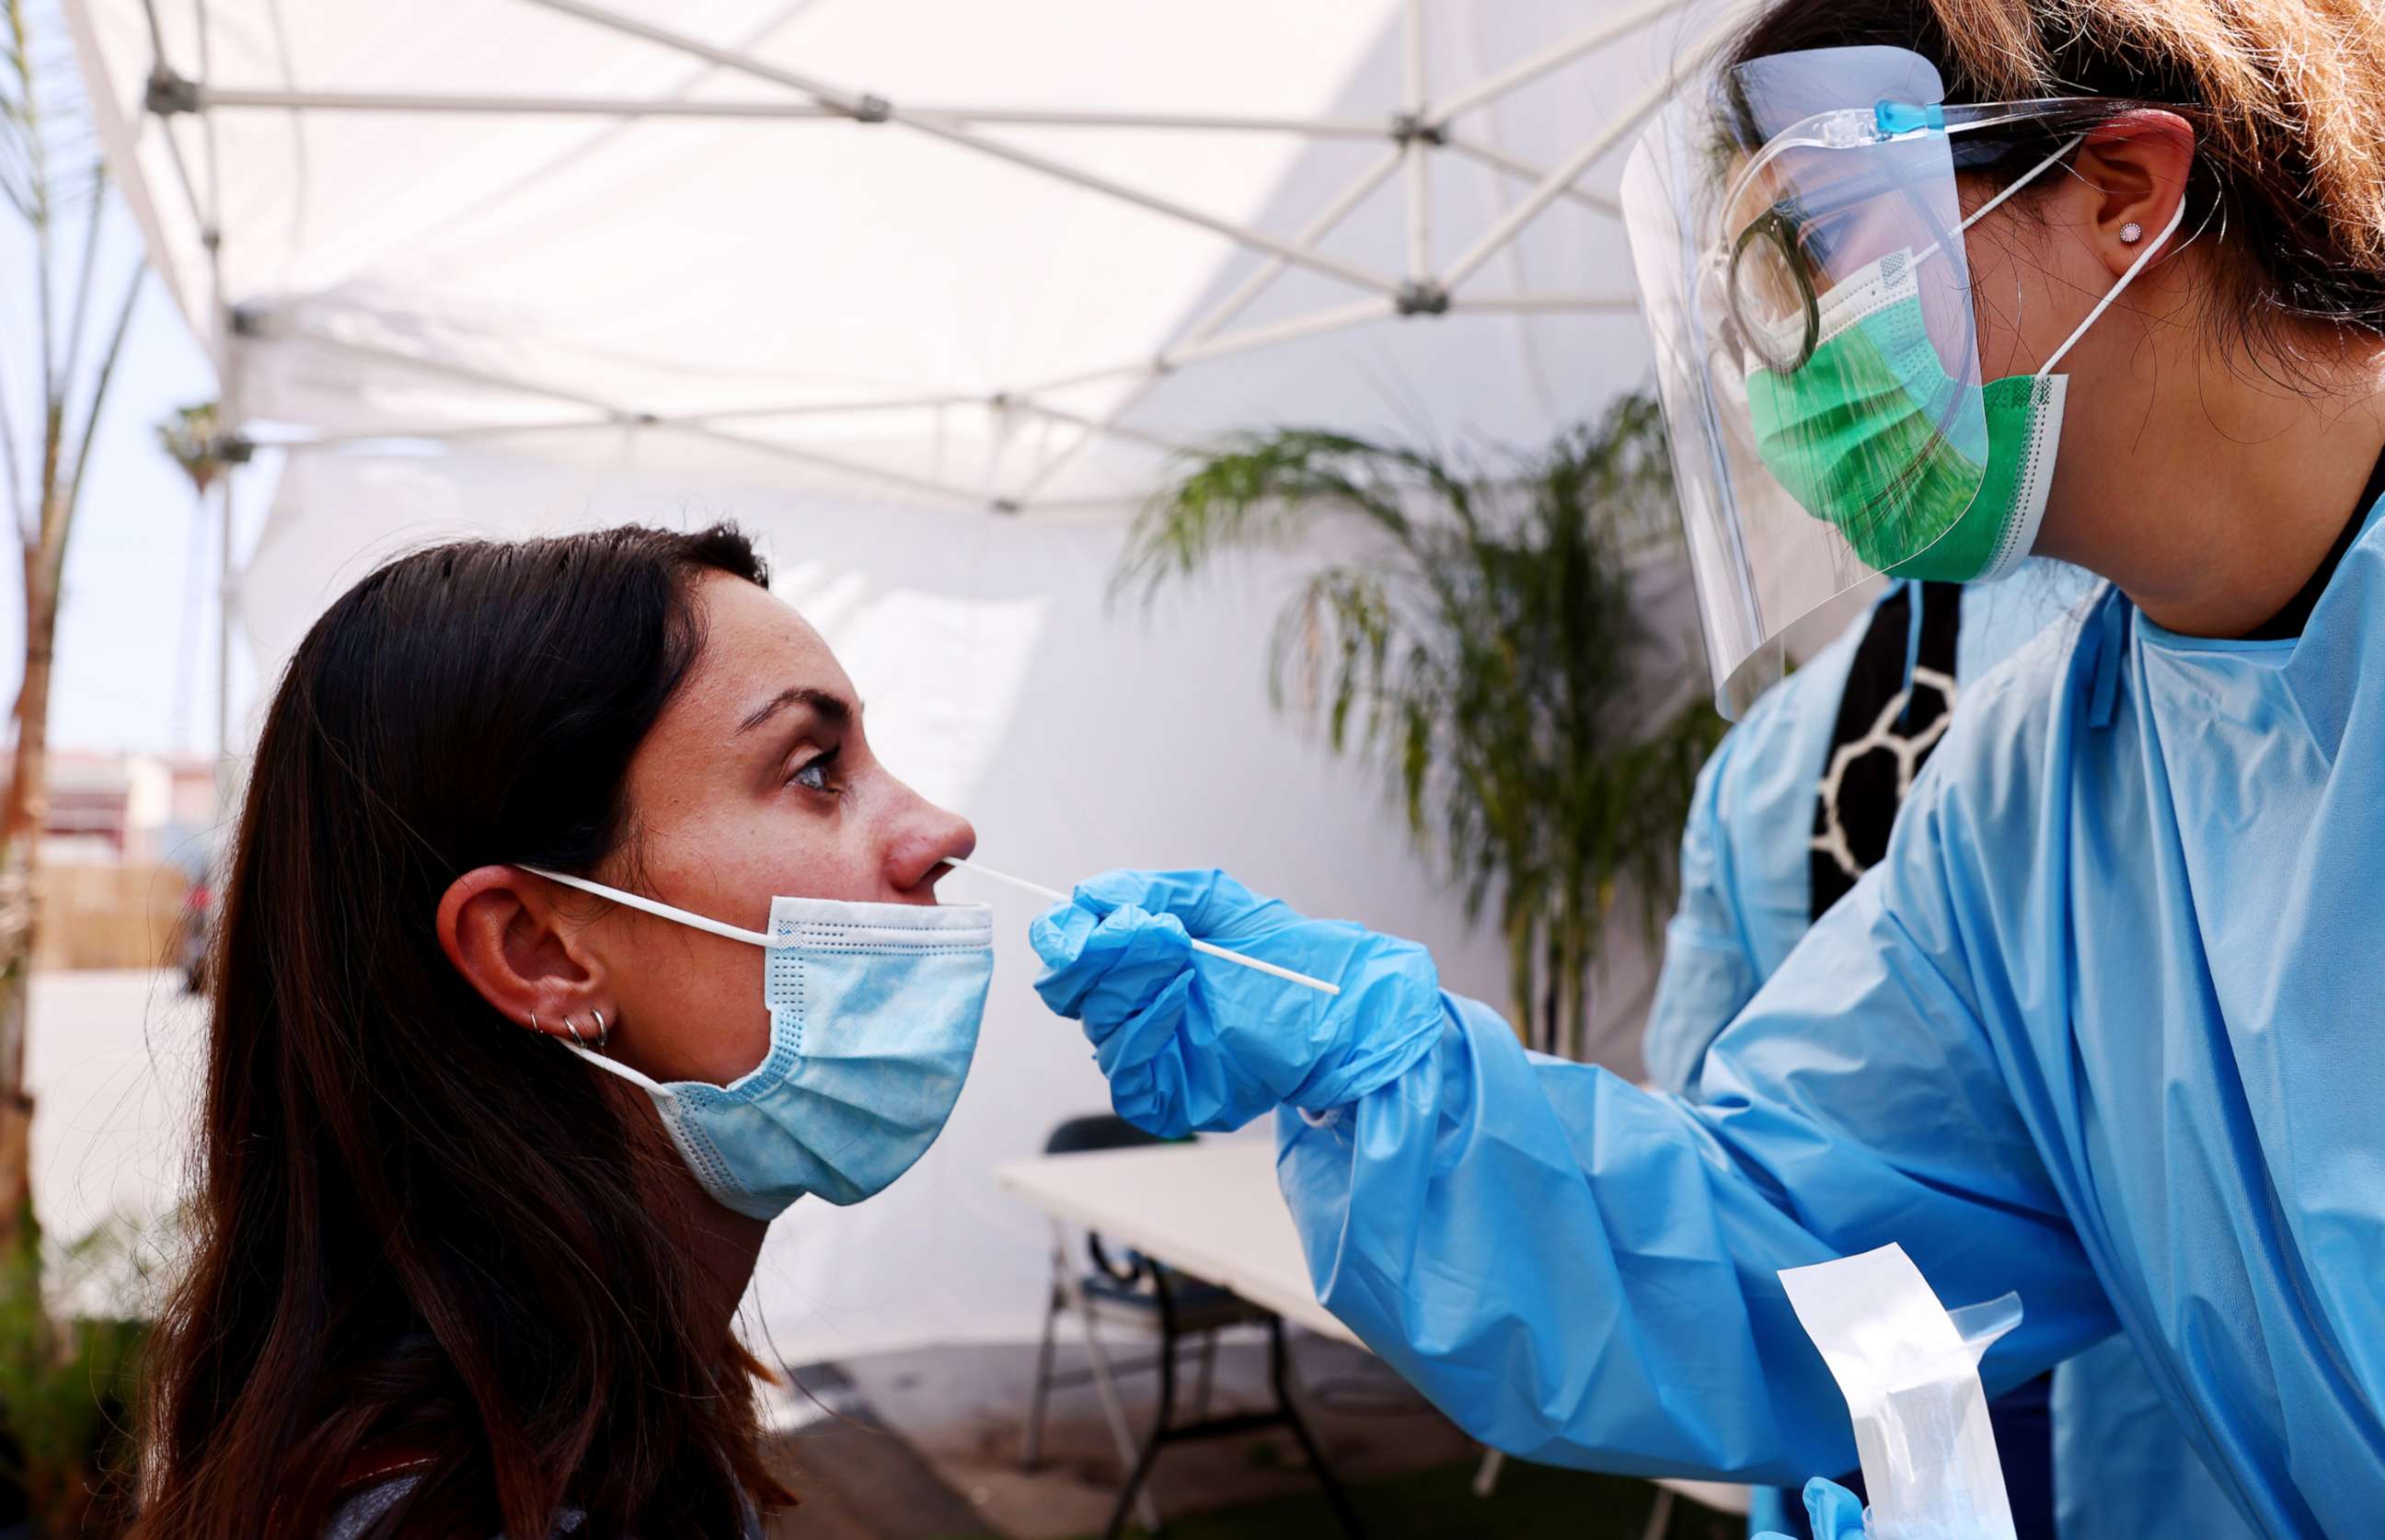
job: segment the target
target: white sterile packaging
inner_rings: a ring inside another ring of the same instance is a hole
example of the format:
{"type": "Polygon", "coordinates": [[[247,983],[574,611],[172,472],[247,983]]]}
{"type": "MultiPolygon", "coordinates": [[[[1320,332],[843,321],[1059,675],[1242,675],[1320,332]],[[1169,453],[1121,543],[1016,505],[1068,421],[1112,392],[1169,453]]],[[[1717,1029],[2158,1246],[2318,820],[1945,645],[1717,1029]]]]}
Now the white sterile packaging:
{"type": "Polygon", "coordinates": [[[1827,1363],[1849,1407],[1868,1499],[1865,1531],[1871,1540],[2015,1540],[2014,1525],[1978,1365],[1986,1348],[2019,1323],[2022,1310],[2017,1294],[1949,1313],[1902,1247],[1892,1244],[1870,1252],[1779,1273],[1793,1309],[1827,1363]]]}

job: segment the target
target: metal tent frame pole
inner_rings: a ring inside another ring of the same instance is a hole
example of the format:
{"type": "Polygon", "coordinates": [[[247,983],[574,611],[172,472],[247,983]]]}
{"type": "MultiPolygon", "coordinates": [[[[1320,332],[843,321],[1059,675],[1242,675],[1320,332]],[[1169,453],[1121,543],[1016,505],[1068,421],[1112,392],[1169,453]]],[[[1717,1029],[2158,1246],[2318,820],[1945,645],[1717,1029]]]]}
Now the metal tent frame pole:
{"type": "MultiPolygon", "coordinates": [[[[194,111],[249,109],[441,115],[593,117],[630,118],[654,117],[829,123],[868,122],[854,110],[818,102],[721,100],[556,94],[413,93],[222,87],[200,80],[186,82],[188,106],[194,111]]],[[[1323,139],[1376,140],[1385,136],[1385,125],[1378,120],[1242,115],[1168,114],[939,105],[907,109],[914,114],[963,125],[1277,133],[1323,139]]]]}
{"type": "Polygon", "coordinates": [[[522,0],[709,62],[718,67],[788,87],[862,121],[893,123],[1217,233],[1250,248],[1287,257],[1315,270],[1365,289],[1395,294],[1398,284],[1355,265],[1297,249],[1271,235],[1017,146],[983,137],[963,123],[897,106],[880,97],[848,92],[797,73],[582,0],[522,0]]]}
{"type": "Polygon", "coordinates": [[[1399,10],[1400,108],[1384,118],[1029,108],[980,105],[899,106],[631,16],[591,0],[520,1],[793,93],[793,100],[693,101],[631,96],[269,89],[218,85],[209,77],[205,0],[197,0],[200,80],[185,80],[169,68],[153,0],[144,0],[156,60],[147,105],[159,120],[170,165],[206,250],[215,315],[213,343],[228,420],[237,424],[236,336],[220,245],[213,113],[227,110],[696,118],[752,122],[893,124],[1215,234],[1266,259],[1240,285],[1156,354],[1011,390],[737,407],[672,416],[640,411],[568,390],[302,329],[288,335],[417,370],[580,408],[588,415],[538,422],[432,425],[280,441],[295,451],[397,439],[460,440],[644,427],[686,434],[942,501],[983,504],[985,492],[731,430],[727,424],[968,405],[1077,429],[1065,444],[1041,452],[1014,493],[992,495],[996,507],[1064,505],[1038,495],[1093,443],[1110,438],[1168,452],[1177,446],[1125,427],[1122,420],[1179,368],[1397,317],[1622,312],[1637,304],[1630,293],[1473,291],[1479,271],[1560,199],[1610,217],[1620,212],[1613,198],[1577,184],[1755,8],[1742,0],[1674,58],[1673,65],[1556,167],[1537,168],[1451,124],[1691,4],[1693,0],[1650,0],[1606,17],[1435,102],[1429,93],[1426,0],[1403,0],[1399,10]],[[1277,133],[1320,140],[1390,140],[1385,153],[1289,239],[983,134],[999,127],[1277,133]],[[1531,187],[1444,267],[1434,269],[1433,151],[1442,150],[1531,187]],[[1322,252],[1322,242],[1397,172],[1403,174],[1404,270],[1398,279],[1322,252]],[[1363,290],[1368,297],[1230,329],[1236,317],[1295,267],[1363,290]],[[1071,388],[1123,378],[1130,384],[1099,412],[1068,411],[1043,398],[1071,388]],[[209,184],[204,200],[171,121],[184,112],[201,117],[209,184]]]}

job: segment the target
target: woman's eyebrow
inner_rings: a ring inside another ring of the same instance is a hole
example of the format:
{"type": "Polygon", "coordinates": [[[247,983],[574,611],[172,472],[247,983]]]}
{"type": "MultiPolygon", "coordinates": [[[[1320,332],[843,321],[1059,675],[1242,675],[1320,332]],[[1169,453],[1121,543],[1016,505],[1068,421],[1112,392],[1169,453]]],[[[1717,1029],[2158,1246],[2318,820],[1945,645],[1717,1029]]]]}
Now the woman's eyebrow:
{"type": "Polygon", "coordinates": [[[742,734],[761,727],[784,708],[793,705],[806,705],[830,725],[842,727],[858,714],[858,708],[843,697],[833,692],[808,686],[795,686],[786,689],[748,714],[739,725],[737,731],[742,734]]]}

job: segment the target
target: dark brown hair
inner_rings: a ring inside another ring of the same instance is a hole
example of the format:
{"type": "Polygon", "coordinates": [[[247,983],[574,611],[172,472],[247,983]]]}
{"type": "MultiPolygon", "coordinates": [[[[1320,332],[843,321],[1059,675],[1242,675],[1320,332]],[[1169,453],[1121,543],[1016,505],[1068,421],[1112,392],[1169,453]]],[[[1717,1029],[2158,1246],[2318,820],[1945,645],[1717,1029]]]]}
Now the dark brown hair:
{"type": "MultiPolygon", "coordinates": [[[[2182,234],[2216,243],[2231,259],[2218,266],[2231,302],[2206,313],[2273,360],[2291,361],[2301,340],[2279,321],[2320,322],[2385,336],[2385,0],[1785,0],[1761,16],[1733,51],[1733,62],[1810,49],[1875,44],[1908,48],[1938,68],[1951,104],[2058,95],[2188,108],[2199,135],[2182,234]]],[[[2086,123],[2056,115],[2030,131],[2004,134],[2010,153],[1975,169],[2002,186],[2086,123]]]]}
{"type": "Polygon", "coordinates": [[[784,1501],[757,1456],[753,1362],[723,1320],[697,1318],[693,1267],[667,1198],[668,1149],[621,1087],[491,1008],[443,957],[433,930],[439,899],[457,874],[493,862],[586,872],[634,835],[623,785],[631,758],[702,650],[693,588],[708,572],[765,583],[766,568],[743,534],[726,525],[690,534],[634,527],[522,542],[468,541],[428,549],[385,565],[347,591],[309,631],[280,684],[257,746],[222,907],[188,1269],[162,1322],[155,1351],[140,1534],[157,1537],[318,1536],[347,1484],[381,1462],[412,1459],[420,1477],[375,1533],[544,1538],[562,1508],[581,1509],[590,1536],[737,1534],[743,1500],[784,1501]]]}

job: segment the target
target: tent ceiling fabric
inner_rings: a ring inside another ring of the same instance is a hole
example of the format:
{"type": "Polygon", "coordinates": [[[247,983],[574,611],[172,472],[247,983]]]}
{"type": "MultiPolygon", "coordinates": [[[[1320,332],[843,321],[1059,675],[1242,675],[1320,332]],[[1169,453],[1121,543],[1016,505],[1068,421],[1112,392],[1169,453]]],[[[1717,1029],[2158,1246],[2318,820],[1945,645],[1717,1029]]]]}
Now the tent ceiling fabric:
{"type": "Polygon", "coordinates": [[[1734,7],[1698,0],[1500,3],[1484,0],[1205,0],[1199,6],[1119,6],[1112,0],[436,0],[396,7],[342,0],[68,0],[104,130],[158,264],[195,331],[214,343],[231,399],[260,436],[450,438],[538,427],[543,451],[602,459],[633,432],[760,451],[787,484],[961,505],[1112,508],[1145,495],[1168,449],[1244,426],[1290,421],[1498,443],[1534,442],[1644,376],[1646,356],[1611,194],[1635,124],[1666,78],[1727,27],[1734,7]]]}

